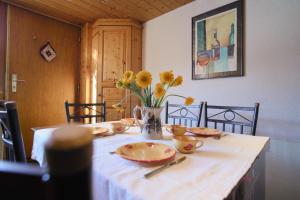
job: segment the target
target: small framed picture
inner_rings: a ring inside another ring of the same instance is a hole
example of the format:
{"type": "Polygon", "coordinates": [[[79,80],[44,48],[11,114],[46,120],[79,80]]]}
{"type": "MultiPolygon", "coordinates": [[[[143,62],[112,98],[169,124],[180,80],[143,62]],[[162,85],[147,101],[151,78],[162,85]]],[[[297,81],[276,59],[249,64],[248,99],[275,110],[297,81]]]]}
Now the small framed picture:
{"type": "Polygon", "coordinates": [[[47,61],[49,62],[53,60],[56,56],[56,52],[55,51],[49,42],[47,43],[41,48],[40,53],[43,58],[47,61]]]}
{"type": "Polygon", "coordinates": [[[242,0],[234,2],[199,15],[192,18],[192,79],[195,80],[236,76],[243,76],[243,5],[242,0]]]}

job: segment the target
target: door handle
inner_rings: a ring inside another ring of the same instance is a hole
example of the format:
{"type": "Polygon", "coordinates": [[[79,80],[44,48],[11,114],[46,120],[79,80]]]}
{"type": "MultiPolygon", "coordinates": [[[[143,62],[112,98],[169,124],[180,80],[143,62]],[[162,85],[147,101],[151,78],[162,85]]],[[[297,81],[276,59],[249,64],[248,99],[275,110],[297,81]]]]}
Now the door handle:
{"type": "Polygon", "coordinates": [[[17,78],[17,74],[13,73],[15,74],[12,74],[12,91],[13,93],[17,92],[17,83],[20,82],[25,82],[25,80],[18,80],[17,78]]]}

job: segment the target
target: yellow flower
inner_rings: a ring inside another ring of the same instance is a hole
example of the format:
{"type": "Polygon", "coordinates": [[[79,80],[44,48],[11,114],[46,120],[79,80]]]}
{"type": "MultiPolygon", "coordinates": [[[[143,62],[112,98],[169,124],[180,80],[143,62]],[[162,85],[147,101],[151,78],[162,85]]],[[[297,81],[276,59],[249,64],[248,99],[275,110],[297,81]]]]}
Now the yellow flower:
{"type": "Polygon", "coordinates": [[[161,73],[160,74],[160,79],[161,83],[165,84],[163,83],[171,84],[174,80],[174,75],[172,71],[166,71],[161,73]]]}
{"type": "Polygon", "coordinates": [[[158,99],[165,95],[165,91],[166,92],[162,84],[158,83],[157,83],[155,87],[154,93],[154,97],[157,99],[158,99]]]}
{"type": "Polygon", "coordinates": [[[144,71],[140,71],[136,76],[136,82],[138,86],[142,88],[146,88],[150,85],[152,81],[152,77],[151,73],[147,72],[149,71],[142,70],[144,71]]]}
{"type": "Polygon", "coordinates": [[[178,76],[174,81],[172,85],[174,87],[181,85],[183,81],[183,77],[182,76],[178,76]]]}
{"type": "Polygon", "coordinates": [[[194,101],[195,100],[191,97],[187,97],[185,100],[185,105],[187,106],[191,105],[194,101]]]}
{"type": "Polygon", "coordinates": [[[116,83],[116,87],[120,89],[121,87],[122,89],[124,85],[122,81],[122,80],[118,80],[116,83]]]}
{"type": "Polygon", "coordinates": [[[126,71],[123,75],[122,79],[124,83],[128,84],[132,82],[134,78],[134,73],[133,72],[129,70],[130,71],[126,71]]]}
{"type": "Polygon", "coordinates": [[[112,105],[113,108],[116,109],[117,112],[124,112],[124,107],[119,103],[117,104],[112,105]]]}

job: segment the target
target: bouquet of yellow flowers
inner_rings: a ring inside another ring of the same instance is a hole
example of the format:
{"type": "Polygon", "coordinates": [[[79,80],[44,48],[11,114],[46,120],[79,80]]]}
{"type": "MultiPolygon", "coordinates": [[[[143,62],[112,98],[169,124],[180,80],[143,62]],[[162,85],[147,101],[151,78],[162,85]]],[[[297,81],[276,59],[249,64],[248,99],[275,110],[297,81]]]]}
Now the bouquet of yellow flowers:
{"type": "MultiPolygon", "coordinates": [[[[154,88],[151,87],[152,77],[151,73],[145,70],[143,70],[135,74],[131,71],[126,71],[123,75],[121,79],[116,82],[116,87],[123,89],[128,89],[140,99],[142,103],[145,107],[161,107],[162,103],[170,96],[176,96],[185,99],[185,105],[191,105],[194,100],[192,97],[185,97],[180,95],[172,94],[167,95],[167,91],[172,87],[176,87],[181,85],[183,81],[183,77],[178,75],[175,79],[172,71],[167,71],[160,73],[160,83],[155,84],[154,88]]],[[[124,110],[123,106],[122,104],[126,97],[117,104],[113,105],[114,108],[121,112],[124,110]]]]}

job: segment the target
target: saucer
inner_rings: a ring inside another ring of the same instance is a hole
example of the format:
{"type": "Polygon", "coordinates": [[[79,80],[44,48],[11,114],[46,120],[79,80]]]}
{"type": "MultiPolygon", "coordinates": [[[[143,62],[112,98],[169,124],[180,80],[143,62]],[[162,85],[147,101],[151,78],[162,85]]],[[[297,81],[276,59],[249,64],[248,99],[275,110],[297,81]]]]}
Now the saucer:
{"type": "Polygon", "coordinates": [[[211,128],[205,128],[195,127],[193,128],[187,128],[187,132],[189,132],[197,136],[206,137],[220,137],[222,132],[219,130],[211,128]]]}
{"type": "Polygon", "coordinates": [[[92,130],[92,134],[95,136],[107,136],[112,134],[110,132],[109,134],[109,130],[108,128],[98,127],[93,127],[92,130]]]}

